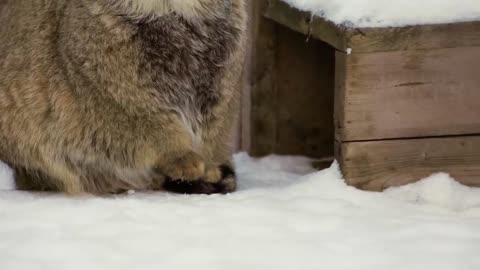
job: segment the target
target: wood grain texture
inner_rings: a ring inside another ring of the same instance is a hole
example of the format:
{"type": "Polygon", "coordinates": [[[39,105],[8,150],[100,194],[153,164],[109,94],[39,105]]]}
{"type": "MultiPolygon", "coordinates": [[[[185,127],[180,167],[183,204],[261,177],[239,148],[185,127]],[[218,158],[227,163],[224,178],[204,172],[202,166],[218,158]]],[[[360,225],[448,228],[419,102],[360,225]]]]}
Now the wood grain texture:
{"type": "Polygon", "coordinates": [[[346,56],[345,85],[337,83],[337,107],[337,121],[336,138],[341,141],[355,141],[452,135],[475,134],[480,134],[480,47],[463,47],[457,48],[412,51],[407,51],[353,54],[346,56]]]}
{"type": "Polygon", "coordinates": [[[346,83],[347,73],[346,75],[347,54],[340,51],[335,51],[335,83],[334,90],[334,116],[335,136],[337,140],[342,140],[345,133],[344,129],[345,117],[345,111],[346,107],[345,105],[346,83]]]}
{"type": "Polygon", "coordinates": [[[466,137],[434,138],[364,142],[337,143],[336,154],[341,166],[344,176],[349,184],[367,190],[380,191],[388,187],[404,185],[421,179],[437,172],[445,172],[450,174],[459,181],[467,185],[480,186],[480,136],[464,136],[466,137]]]}
{"type": "Polygon", "coordinates": [[[253,3],[252,27],[253,45],[250,56],[251,57],[250,84],[250,104],[251,108],[250,117],[250,137],[248,140],[250,144],[250,154],[257,156],[267,155],[274,152],[276,137],[276,94],[275,79],[276,75],[275,62],[275,58],[277,45],[276,24],[262,17],[267,4],[267,0],[260,0],[253,3]]]}
{"type": "Polygon", "coordinates": [[[267,8],[265,12],[265,16],[293,30],[320,40],[325,42],[338,50],[346,51],[346,34],[345,29],[336,25],[335,24],[317,16],[313,16],[309,13],[300,11],[297,9],[292,7],[280,0],[270,0],[267,8]]]}
{"type": "Polygon", "coordinates": [[[262,16],[261,11],[262,1],[250,1],[247,1],[248,18],[247,31],[248,39],[245,60],[243,70],[242,86],[241,109],[239,117],[239,128],[237,137],[239,137],[236,152],[243,151],[249,152],[251,148],[251,113],[252,109],[251,102],[252,84],[251,86],[252,78],[252,67],[256,57],[254,54],[256,50],[255,46],[256,37],[258,30],[259,19],[262,16]]]}
{"type": "Polygon", "coordinates": [[[418,50],[480,46],[480,21],[475,22],[467,22],[447,24],[424,25],[416,26],[377,28],[354,28],[348,30],[348,47],[352,49],[354,53],[412,50],[418,50]]]}

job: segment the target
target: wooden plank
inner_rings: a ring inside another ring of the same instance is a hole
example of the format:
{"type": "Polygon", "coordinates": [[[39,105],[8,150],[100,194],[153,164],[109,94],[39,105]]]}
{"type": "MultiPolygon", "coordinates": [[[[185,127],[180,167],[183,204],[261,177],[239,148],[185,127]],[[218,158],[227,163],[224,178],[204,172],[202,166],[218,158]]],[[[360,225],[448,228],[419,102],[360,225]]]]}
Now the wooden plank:
{"type": "Polygon", "coordinates": [[[275,149],[275,154],[302,155],[318,158],[333,156],[334,146],[333,103],[334,96],[335,50],[330,46],[323,42],[313,39],[306,42],[304,35],[279,25],[277,32],[276,73],[276,104],[275,108],[277,131],[275,149]]]}
{"type": "Polygon", "coordinates": [[[442,48],[454,48],[461,47],[480,46],[480,21],[475,22],[467,22],[446,24],[426,25],[400,27],[378,28],[361,28],[348,30],[348,46],[354,53],[411,50],[437,49],[442,48]]]}
{"type": "Polygon", "coordinates": [[[283,25],[303,34],[325,42],[338,50],[346,51],[346,37],[345,29],[336,25],[335,24],[317,16],[313,16],[309,13],[300,11],[298,9],[294,8],[280,0],[270,0],[268,7],[265,12],[265,16],[283,25]]]}
{"type": "Polygon", "coordinates": [[[431,138],[419,139],[341,143],[337,143],[336,157],[341,164],[343,174],[349,184],[367,190],[380,191],[388,187],[402,185],[416,181],[435,173],[440,172],[450,173],[457,180],[467,185],[480,186],[480,136],[467,136],[465,137],[431,138]]]}
{"type": "Polygon", "coordinates": [[[275,113],[276,95],[275,78],[276,74],[275,63],[276,46],[277,46],[276,26],[274,22],[266,19],[262,16],[267,4],[267,0],[261,0],[253,2],[253,25],[252,32],[254,46],[253,45],[250,57],[251,62],[250,77],[251,98],[250,131],[250,154],[254,156],[261,156],[271,154],[274,150],[276,139],[276,117],[275,113]]]}
{"type": "Polygon", "coordinates": [[[252,73],[251,73],[253,62],[253,54],[256,48],[254,47],[256,38],[258,22],[261,15],[261,10],[258,4],[262,5],[261,1],[247,1],[248,20],[247,23],[247,32],[248,38],[244,66],[243,65],[242,88],[241,105],[240,109],[238,138],[239,136],[239,145],[236,149],[237,152],[242,151],[248,152],[251,148],[251,113],[252,109],[251,102],[251,92],[252,88],[251,81],[252,73]]]}
{"type": "Polygon", "coordinates": [[[346,82],[346,72],[347,54],[340,51],[336,51],[335,56],[335,76],[334,111],[334,116],[335,136],[337,140],[342,140],[345,134],[344,128],[345,118],[345,111],[346,107],[345,104],[346,82]]]}
{"type": "Polygon", "coordinates": [[[336,95],[344,100],[337,100],[337,105],[344,107],[338,110],[336,118],[341,121],[337,126],[336,134],[339,141],[353,141],[454,135],[473,134],[480,134],[480,47],[462,47],[445,49],[354,54],[346,56],[346,80],[344,88],[340,87],[337,91],[344,91],[336,95]]]}

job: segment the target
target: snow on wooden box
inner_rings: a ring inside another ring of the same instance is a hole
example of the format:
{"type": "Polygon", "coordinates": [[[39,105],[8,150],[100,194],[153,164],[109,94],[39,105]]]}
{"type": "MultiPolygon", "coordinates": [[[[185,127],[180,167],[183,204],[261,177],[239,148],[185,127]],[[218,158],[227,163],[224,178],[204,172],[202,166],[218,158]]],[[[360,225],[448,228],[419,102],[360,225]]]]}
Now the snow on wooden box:
{"type": "Polygon", "coordinates": [[[480,68],[480,21],[394,27],[368,27],[340,26],[307,12],[300,11],[279,0],[270,0],[264,16],[280,24],[311,37],[326,42],[336,49],[335,80],[335,123],[336,155],[348,183],[369,190],[382,190],[390,186],[401,185],[417,180],[429,174],[441,171],[453,174],[459,181],[471,185],[480,185],[480,68]]]}

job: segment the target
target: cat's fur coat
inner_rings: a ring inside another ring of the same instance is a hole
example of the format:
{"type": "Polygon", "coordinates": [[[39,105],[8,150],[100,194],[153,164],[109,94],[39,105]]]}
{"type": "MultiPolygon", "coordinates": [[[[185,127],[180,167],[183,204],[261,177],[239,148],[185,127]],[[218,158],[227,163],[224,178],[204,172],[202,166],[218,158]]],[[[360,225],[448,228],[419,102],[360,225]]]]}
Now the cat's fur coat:
{"type": "Polygon", "coordinates": [[[115,193],[127,190],[168,189],[180,192],[201,193],[229,192],[235,190],[235,178],[231,164],[231,153],[228,141],[239,99],[239,82],[244,54],[246,14],[243,0],[0,0],[0,158],[14,168],[17,188],[28,190],[54,190],[74,194],[90,193],[97,194],[115,193]]]}

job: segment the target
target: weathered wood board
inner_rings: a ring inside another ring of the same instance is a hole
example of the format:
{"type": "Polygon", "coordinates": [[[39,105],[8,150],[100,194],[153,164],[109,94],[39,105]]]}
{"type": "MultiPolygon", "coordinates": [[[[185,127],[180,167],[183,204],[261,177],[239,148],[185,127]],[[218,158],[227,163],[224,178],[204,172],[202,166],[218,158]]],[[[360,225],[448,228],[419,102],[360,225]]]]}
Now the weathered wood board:
{"type": "Polygon", "coordinates": [[[267,0],[260,0],[252,3],[253,7],[252,16],[252,34],[254,45],[250,54],[251,61],[250,74],[250,118],[250,133],[243,136],[249,136],[250,146],[249,153],[256,156],[266,155],[273,152],[275,147],[276,126],[275,105],[276,93],[275,80],[276,76],[275,69],[275,59],[277,43],[276,25],[273,21],[265,19],[262,15],[267,5],[267,0]],[[270,102],[263,102],[266,100],[270,102]]]}
{"type": "Polygon", "coordinates": [[[364,189],[379,191],[392,186],[398,186],[410,183],[438,172],[446,172],[462,183],[475,186],[480,186],[480,136],[463,136],[459,137],[412,139],[345,143],[337,142],[336,149],[336,157],[340,158],[342,171],[349,184],[364,189]]]}
{"type": "Polygon", "coordinates": [[[337,139],[341,141],[356,141],[386,139],[453,135],[480,134],[480,47],[461,47],[455,48],[408,51],[382,52],[345,55],[337,53],[338,67],[342,66],[341,61],[345,61],[344,75],[337,67],[337,131],[337,139]]]}
{"type": "Polygon", "coordinates": [[[480,22],[463,22],[459,23],[397,27],[379,28],[351,28],[347,30],[347,47],[351,48],[354,53],[414,50],[418,50],[480,46],[480,22]]]}

